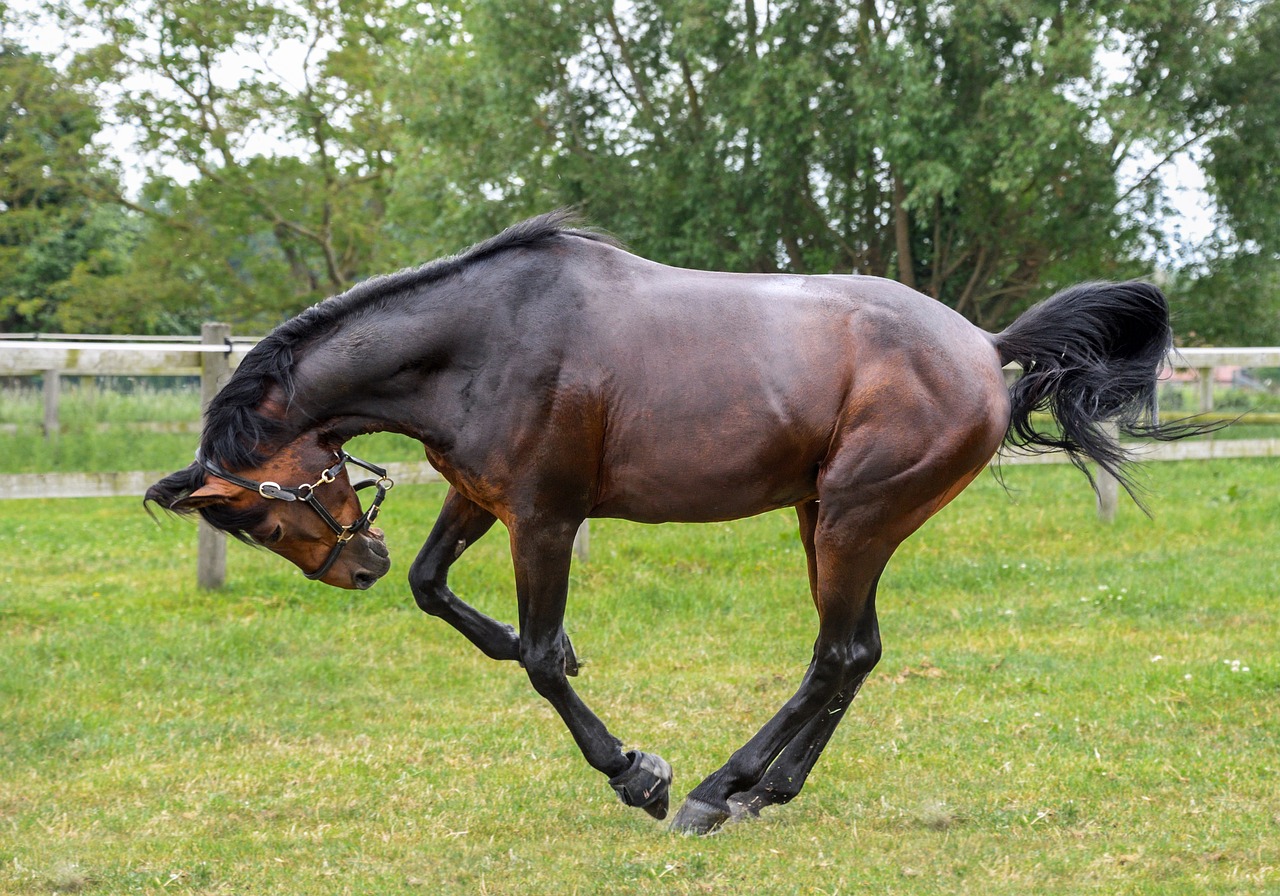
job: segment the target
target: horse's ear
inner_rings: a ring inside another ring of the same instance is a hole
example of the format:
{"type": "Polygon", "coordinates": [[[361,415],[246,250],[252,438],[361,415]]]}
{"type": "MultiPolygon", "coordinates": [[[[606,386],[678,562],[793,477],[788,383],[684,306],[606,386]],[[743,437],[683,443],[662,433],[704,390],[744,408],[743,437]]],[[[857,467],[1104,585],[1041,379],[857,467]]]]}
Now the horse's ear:
{"type": "Polygon", "coordinates": [[[166,477],[149,488],[144,499],[144,505],[154,504],[165,510],[181,514],[193,512],[207,506],[228,500],[232,496],[233,487],[228,483],[207,475],[197,464],[192,465],[166,477]]]}
{"type": "Polygon", "coordinates": [[[211,476],[204,485],[189,495],[176,501],[167,508],[178,513],[184,513],[191,512],[210,505],[226,502],[234,493],[235,486],[211,476]]]}

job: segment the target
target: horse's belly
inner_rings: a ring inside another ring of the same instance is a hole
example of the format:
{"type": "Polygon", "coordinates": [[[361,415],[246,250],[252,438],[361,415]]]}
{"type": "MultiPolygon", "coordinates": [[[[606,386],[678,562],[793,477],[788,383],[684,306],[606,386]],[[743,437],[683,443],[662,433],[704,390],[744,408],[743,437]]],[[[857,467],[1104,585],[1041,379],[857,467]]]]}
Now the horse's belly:
{"type": "Polygon", "coordinates": [[[787,491],[780,490],[767,494],[752,490],[720,489],[675,496],[665,493],[653,491],[643,494],[619,494],[612,496],[594,507],[589,516],[622,519],[645,523],[686,522],[713,522],[740,519],[784,507],[796,505],[815,496],[815,490],[798,487],[787,491]]]}
{"type": "Polygon", "coordinates": [[[737,519],[796,504],[815,497],[820,448],[815,444],[799,445],[796,436],[765,441],[758,438],[741,438],[730,432],[715,440],[694,439],[657,443],[637,438],[623,451],[610,453],[602,471],[598,498],[591,515],[621,518],[644,522],[701,522],[737,519]]]}

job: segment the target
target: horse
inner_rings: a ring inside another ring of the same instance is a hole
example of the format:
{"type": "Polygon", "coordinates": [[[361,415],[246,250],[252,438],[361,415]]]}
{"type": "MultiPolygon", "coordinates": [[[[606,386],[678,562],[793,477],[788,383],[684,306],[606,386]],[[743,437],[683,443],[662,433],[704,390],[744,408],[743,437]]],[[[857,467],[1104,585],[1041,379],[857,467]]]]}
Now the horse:
{"type": "Polygon", "coordinates": [[[490,658],[521,663],[534,690],[555,708],[590,766],[605,776],[622,802],[661,820],[668,814],[673,770],[657,754],[629,750],[579,698],[569,682],[579,664],[563,627],[574,533],[587,518],[620,518],[648,523],[724,521],[794,507],[818,623],[811,661],[795,693],[726,763],[691,790],[669,826],[702,835],[795,798],[881,652],[876,587],[895,548],[978,477],[1006,441],[1027,451],[1061,450],[1088,476],[1090,460],[1116,477],[1138,501],[1118,433],[1170,440],[1204,430],[1194,424],[1161,425],[1153,412],[1158,371],[1172,342],[1167,299],[1148,282],[1086,283],[1054,294],[993,335],[939,302],[894,281],[867,276],[718,273],[669,267],[634,255],[564,210],[529,219],[452,257],[361,283],[281,324],[250,351],[208,407],[195,462],[151,486],[143,501],[179,514],[199,513],[210,525],[283,556],[318,581],[343,588],[368,589],[390,568],[383,532],[372,524],[392,482],[381,467],[346,455],[343,445],[355,435],[386,430],[414,438],[449,486],[438,519],[407,574],[419,608],[447,622],[490,658]],[[448,569],[500,519],[509,533],[518,611],[516,627],[482,614],[449,590],[448,569]],[[376,477],[353,486],[347,464],[363,467],[376,477]],[[1013,361],[1024,371],[1010,387],[1003,369],[1013,361]],[[362,509],[358,490],[376,489],[371,506],[362,509]]]}

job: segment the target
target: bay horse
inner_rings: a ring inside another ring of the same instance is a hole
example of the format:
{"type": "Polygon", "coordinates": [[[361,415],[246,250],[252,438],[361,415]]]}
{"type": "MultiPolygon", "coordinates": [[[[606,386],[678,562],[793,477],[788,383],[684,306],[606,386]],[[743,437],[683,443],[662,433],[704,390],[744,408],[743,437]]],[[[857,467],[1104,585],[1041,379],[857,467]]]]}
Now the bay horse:
{"type": "Polygon", "coordinates": [[[1063,450],[1084,472],[1090,459],[1130,488],[1124,451],[1105,421],[1132,435],[1170,440],[1201,430],[1194,425],[1162,426],[1153,417],[1156,378],[1171,339],[1166,299],[1147,282],[1092,283],[1069,288],[1027,311],[1002,333],[986,333],[946,306],[896,282],[871,277],[729,274],[672,268],[632,255],[603,234],[578,228],[571,213],[557,212],[527,220],[457,256],[357,285],[285,322],[253,348],[208,407],[196,462],[151,486],[144,500],[181,514],[196,511],[221,530],[274,551],[327,585],[367,589],[389,569],[388,553],[374,519],[391,483],[382,468],[347,456],[342,446],[355,435],[387,430],[415,438],[449,486],[442,511],[407,576],[419,608],[448,622],[490,658],[521,662],[534,689],[555,707],[590,766],[604,774],[622,801],[662,820],[667,814],[672,771],[663,758],[624,746],[571,689],[578,662],[563,628],[572,545],[581,521],[598,516],[652,523],[725,521],[791,506],[796,512],[819,624],[810,664],[796,692],[748,742],[690,792],[671,824],[676,831],[702,833],[795,798],[881,651],[875,601],[877,583],[896,547],[975,479],[1006,440],[1029,450],[1063,450]],[[497,622],[462,601],[447,585],[448,568],[499,519],[510,533],[519,627],[497,622]],[[372,471],[375,499],[364,511],[345,468],[349,461],[372,471]],[[1010,388],[1001,369],[1012,361],[1025,372],[1010,388]],[[1056,421],[1045,428],[1031,414],[1044,411],[1056,421]]]}

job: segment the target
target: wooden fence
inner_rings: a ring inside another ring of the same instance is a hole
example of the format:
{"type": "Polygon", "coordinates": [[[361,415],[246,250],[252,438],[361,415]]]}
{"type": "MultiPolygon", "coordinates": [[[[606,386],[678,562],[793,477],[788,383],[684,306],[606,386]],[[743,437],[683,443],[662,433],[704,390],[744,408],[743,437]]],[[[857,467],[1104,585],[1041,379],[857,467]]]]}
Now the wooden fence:
{"type": "MultiPolygon", "coordinates": [[[[169,338],[57,336],[0,338],[0,377],[44,377],[44,425],[46,433],[56,433],[59,426],[59,399],[63,377],[106,376],[200,376],[202,407],[214,396],[256,340],[232,337],[228,324],[205,324],[199,341],[169,338]]],[[[0,498],[139,496],[166,471],[159,472],[0,474],[0,498]]],[[[1219,368],[1280,367],[1280,347],[1248,348],[1188,348],[1171,353],[1167,364],[1174,370],[1192,369],[1198,373],[1199,412],[1213,411],[1214,371],[1219,368]]],[[[1141,457],[1153,461],[1280,456],[1280,439],[1219,439],[1145,446],[1141,457]]],[[[225,582],[225,536],[202,522],[199,530],[198,581],[203,588],[218,588],[225,582]]],[[[439,482],[439,474],[426,463],[390,465],[389,473],[398,483],[439,482]]],[[[1106,476],[1100,480],[1099,515],[1107,520],[1115,514],[1117,484],[1106,476]]],[[[1004,453],[1000,461],[1007,464],[1064,462],[1062,454],[1028,455],[1004,453]]],[[[585,525],[578,542],[579,557],[585,556],[588,534],[585,525]]]]}

